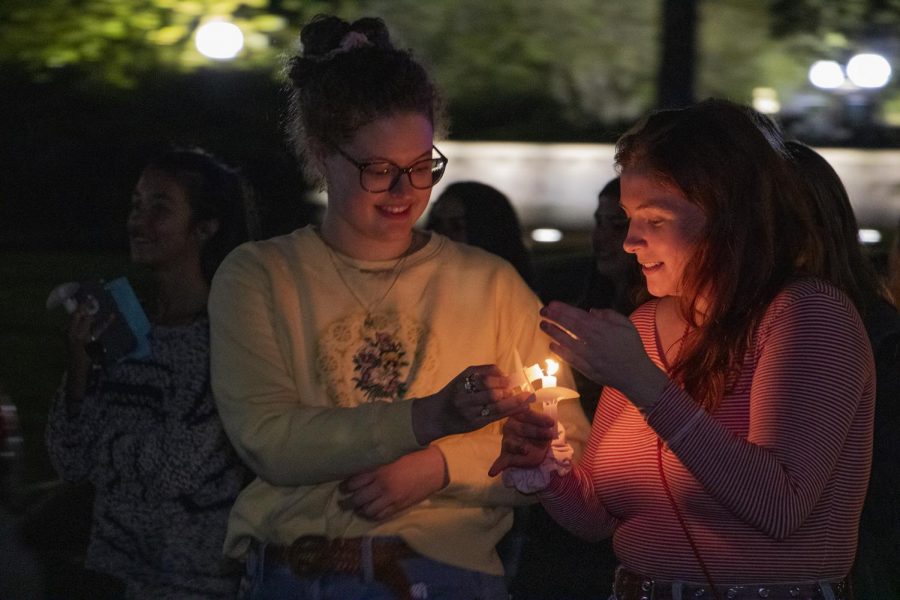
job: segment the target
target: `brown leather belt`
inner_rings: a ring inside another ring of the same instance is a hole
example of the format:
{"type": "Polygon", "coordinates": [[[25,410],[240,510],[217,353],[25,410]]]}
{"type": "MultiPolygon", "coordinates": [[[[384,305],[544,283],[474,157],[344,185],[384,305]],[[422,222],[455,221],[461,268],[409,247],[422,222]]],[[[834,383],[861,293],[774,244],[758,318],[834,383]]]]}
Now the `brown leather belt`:
{"type": "Polygon", "coordinates": [[[264,550],[264,561],[287,565],[297,577],[312,577],[329,572],[337,572],[355,575],[363,579],[369,577],[388,586],[399,600],[410,600],[409,582],[399,561],[420,556],[398,537],[346,538],[329,539],[323,536],[302,536],[289,545],[267,544],[264,550]],[[365,558],[369,555],[367,544],[371,547],[370,559],[365,558]]]}
{"type": "Polygon", "coordinates": [[[823,600],[827,597],[822,586],[832,588],[834,600],[852,600],[852,594],[846,578],[838,581],[764,584],[716,585],[714,593],[708,585],[697,583],[660,580],[634,573],[620,566],[616,572],[613,597],[617,600],[756,600],[764,599],[773,600],[823,600]]]}

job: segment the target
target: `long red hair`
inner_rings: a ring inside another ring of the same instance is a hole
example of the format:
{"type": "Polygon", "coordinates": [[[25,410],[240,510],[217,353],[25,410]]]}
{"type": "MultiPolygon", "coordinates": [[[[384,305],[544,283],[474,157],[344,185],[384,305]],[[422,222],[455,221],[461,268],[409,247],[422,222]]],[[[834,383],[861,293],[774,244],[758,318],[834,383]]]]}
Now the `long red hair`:
{"type": "Polygon", "coordinates": [[[682,314],[694,328],[685,340],[679,357],[672,366],[672,374],[699,403],[711,411],[717,408],[730,380],[739,371],[752,334],[772,299],[796,273],[797,256],[806,243],[808,216],[802,202],[797,202],[797,187],[780,134],[770,122],[751,109],[723,100],[708,100],[683,109],[655,112],[626,133],[617,143],[616,164],[623,172],[631,168],[649,169],[665,183],[678,187],[688,200],[703,209],[707,222],[696,250],[683,275],[681,303],[682,314]],[[701,295],[704,301],[702,315],[697,301],[701,295]]]}

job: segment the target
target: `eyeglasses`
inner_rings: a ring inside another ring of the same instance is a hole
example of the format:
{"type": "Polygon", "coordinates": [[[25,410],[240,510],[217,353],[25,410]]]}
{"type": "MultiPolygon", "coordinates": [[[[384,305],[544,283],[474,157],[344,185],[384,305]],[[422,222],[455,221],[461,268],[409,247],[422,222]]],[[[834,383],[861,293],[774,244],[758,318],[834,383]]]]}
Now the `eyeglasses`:
{"type": "Polygon", "coordinates": [[[371,193],[381,193],[394,188],[402,175],[406,174],[412,187],[418,189],[429,189],[439,182],[445,171],[448,159],[433,145],[432,149],[440,156],[420,160],[407,167],[403,168],[391,162],[387,161],[358,162],[336,146],[336,151],[343,157],[359,169],[360,175],[360,184],[363,189],[371,193]]]}

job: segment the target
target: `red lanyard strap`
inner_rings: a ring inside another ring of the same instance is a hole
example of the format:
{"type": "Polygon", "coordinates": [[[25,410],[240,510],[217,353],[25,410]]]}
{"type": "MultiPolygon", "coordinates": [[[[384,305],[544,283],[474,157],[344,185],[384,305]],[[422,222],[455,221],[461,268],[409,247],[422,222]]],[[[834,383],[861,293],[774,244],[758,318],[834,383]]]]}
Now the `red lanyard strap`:
{"type": "Polygon", "coordinates": [[[676,503],[667,481],[664,470],[662,456],[663,441],[658,438],[657,451],[657,461],[658,469],[663,488],[691,547],[695,557],[704,573],[710,588],[710,592],[716,600],[720,600],[715,584],[707,567],[701,556],[698,548],[676,503]]]}

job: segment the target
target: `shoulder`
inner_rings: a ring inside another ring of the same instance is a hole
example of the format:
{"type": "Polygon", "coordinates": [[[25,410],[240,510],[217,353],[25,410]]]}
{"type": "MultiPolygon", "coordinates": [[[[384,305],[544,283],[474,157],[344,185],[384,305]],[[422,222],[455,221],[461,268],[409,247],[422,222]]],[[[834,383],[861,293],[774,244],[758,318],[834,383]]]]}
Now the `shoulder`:
{"type": "Polygon", "coordinates": [[[656,312],[661,300],[660,298],[653,298],[636,308],[629,317],[639,331],[652,330],[655,326],[656,312]]]}
{"type": "Polygon", "coordinates": [[[826,281],[811,277],[806,277],[789,282],[773,299],[766,311],[764,321],[776,319],[792,311],[800,311],[808,318],[812,320],[828,320],[837,317],[842,317],[857,322],[861,327],[861,318],[852,301],[840,290],[826,281]]]}
{"type": "Polygon", "coordinates": [[[756,329],[758,352],[767,347],[770,340],[777,339],[779,344],[787,342],[807,344],[809,348],[823,346],[822,351],[841,350],[861,354],[871,354],[871,346],[860,315],[849,297],[828,282],[815,278],[803,278],[788,283],[770,303],[756,329]]]}
{"type": "Polygon", "coordinates": [[[263,240],[243,243],[228,254],[214,275],[213,284],[215,288],[217,280],[264,277],[269,272],[286,270],[292,265],[302,260],[311,264],[321,263],[320,259],[325,257],[321,243],[317,243],[317,237],[310,227],[296,230],[292,233],[263,240]]]}
{"type": "Polygon", "coordinates": [[[435,245],[435,256],[440,262],[442,270],[451,269],[456,269],[467,274],[469,278],[473,277],[490,279],[496,282],[524,282],[510,262],[481,248],[453,241],[439,234],[432,233],[432,241],[435,245]]]}

